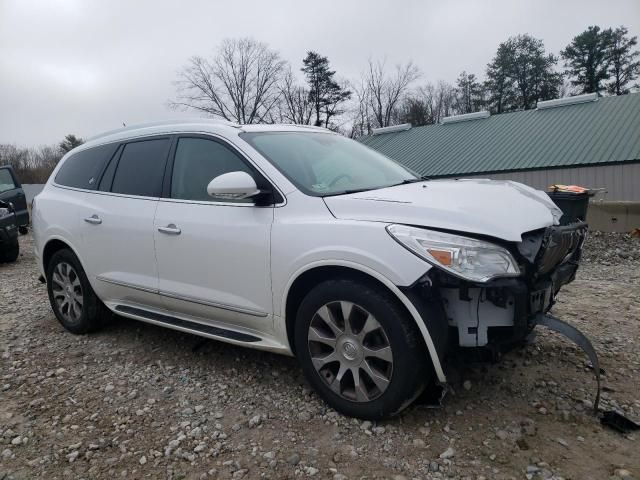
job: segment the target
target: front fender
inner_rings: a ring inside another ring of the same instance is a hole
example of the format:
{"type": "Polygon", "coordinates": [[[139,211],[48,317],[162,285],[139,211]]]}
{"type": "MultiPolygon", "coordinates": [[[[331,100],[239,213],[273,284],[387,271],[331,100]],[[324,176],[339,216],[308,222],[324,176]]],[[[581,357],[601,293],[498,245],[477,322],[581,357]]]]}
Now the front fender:
{"type": "Polygon", "coordinates": [[[415,305],[391,280],[375,270],[365,265],[350,261],[340,260],[321,260],[309,264],[298,270],[288,281],[281,301],[281,305],[286,306],[289,293],[292,286],[299,277],[305,273],[316,268],[331,266],[343,267],[355,270],[365,274],[375,279],[381,283],[391,291],[405,307],[411,316],[421,333],[434,367],[434,370],[439,381],[445,383],[446,379],[433,338],[415,305]]]}

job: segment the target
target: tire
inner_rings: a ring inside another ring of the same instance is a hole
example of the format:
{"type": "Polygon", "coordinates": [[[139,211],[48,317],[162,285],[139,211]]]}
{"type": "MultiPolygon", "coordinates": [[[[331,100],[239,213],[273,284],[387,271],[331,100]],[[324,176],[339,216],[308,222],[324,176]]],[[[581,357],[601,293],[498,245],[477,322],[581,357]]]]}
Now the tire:
{"type": "Polygon", "coordinates": [[[0,250],[0,263],[11,263],[16,261],[19,255],[19,242],[17,236],[9,245],[9,246],[2,250],[0,250]]]}
{"type": "Polygon", "coordinates": [[[110,319],[111,313],[95,294],[76,255],[70,249],[63,249],[54,253],[47,266],[46,277],[48,294],[51,306],[58,321],[69,331],[75,334],[84,334],[96,331],[110,319]]]}
{"type": "Polygon", "coordinates": [[[422,337],[414,322],[396,298],[388,291],[375,285],[348,279],[340,279],[323,282],[311,290],[302,301],[296,316],[295,335],[296,352],[306,378],[320,396],[334,409],[349,416],[373,420],[394,416],[410,405],[421,392],[430,379],[429,359],[422,337]]]}
{"type": "Polygon", "coordinates": [[[21,235],[25,235],[28,234],[28,227],[25,225],[18,227],[19,232],[21,235]]]}

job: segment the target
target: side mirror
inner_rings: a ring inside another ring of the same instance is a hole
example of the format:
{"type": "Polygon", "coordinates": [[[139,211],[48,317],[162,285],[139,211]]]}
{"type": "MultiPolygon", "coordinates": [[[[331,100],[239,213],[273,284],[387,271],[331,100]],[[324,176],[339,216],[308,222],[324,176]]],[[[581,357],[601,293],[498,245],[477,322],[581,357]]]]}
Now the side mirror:
{"type": "Polygon", "coordinates": [[[241,171],[237,171],[220,175],[211,180],[207,187],[207,192],[209,196],[218,198],[239,200],[254,197],[262,193],[258,188],[253,178],[248,173],[241,171]]]}

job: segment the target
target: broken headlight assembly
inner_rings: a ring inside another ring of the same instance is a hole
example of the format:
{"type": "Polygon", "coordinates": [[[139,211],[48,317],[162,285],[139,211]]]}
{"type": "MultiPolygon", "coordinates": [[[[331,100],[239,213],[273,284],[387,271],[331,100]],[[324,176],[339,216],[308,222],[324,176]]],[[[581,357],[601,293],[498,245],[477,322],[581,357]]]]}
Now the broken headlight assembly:
{"type": "Polygon", "coordinates": [[[386,230],[393,238],[406,248],[435,267],[442,269],[457,277],[470,281],[483,283],[497,277],[512,277],[520,275],[519,267],[510,252],[501,246],[492,243],[457,235],[402,225],[389,225],[386,230]]]}

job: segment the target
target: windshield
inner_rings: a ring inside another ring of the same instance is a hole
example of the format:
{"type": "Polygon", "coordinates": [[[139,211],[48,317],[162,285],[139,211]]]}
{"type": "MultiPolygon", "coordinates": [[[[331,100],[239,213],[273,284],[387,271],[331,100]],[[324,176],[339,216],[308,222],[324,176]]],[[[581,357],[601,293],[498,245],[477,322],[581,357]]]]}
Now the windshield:
{"type": "Polygon", "coordinates": [[[420,180],[417,176],[393,160],[355,141],[339,135],[317,132],[259,132],[241,133],[241,137],[257,150],[273,164],[293,183],[304,193],[314,196],[327,196],[381,188],[420,180]]]}

